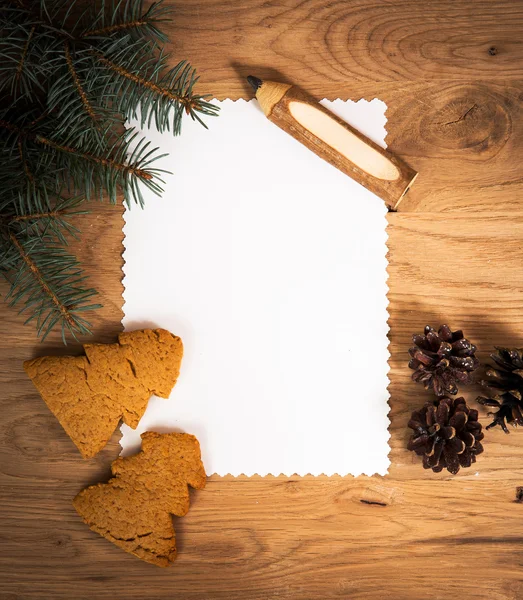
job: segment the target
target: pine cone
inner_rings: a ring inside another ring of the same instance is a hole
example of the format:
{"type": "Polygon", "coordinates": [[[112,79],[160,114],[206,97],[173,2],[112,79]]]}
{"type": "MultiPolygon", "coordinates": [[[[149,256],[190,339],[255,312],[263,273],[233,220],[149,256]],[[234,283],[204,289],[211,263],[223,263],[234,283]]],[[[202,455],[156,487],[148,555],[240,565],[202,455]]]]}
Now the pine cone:
{"type": "Polygon", "coordinates": [[[408,427],[415,431],[408,444],[408,449],[423,457],[423,466],[426,470],[430,468],[435,472],[441,472],[445,466],[451,474],[456,474],[461,467],[469,467],[476,462],[476,456],[484,451],[481,442],[484,436],[481,425],[478,421],[478,411],[467,406],[463,397],[452,399],[445,396],[433,402],[427,402],[421,410],[413,412],[408,427]]]}
{"type": "Polygon", "coordinates": [[[471,382],[471,374],[479,365],[479,360],[475,357],[476,347],[464,338],[462,331],[451,332],[450,328],[446,325],[442,325],[437,332],[429,326],[425,326],[424,335],[413,335],[413,341],[415,345],[408,351],[412,358],[409,363],[409,367],[415,371],[412,376],[413,381],[423,383],[425,389],[431,389],[439,397],[449,394],[454,396],[458,391],[457,382],[466,384],[471,382]]]}
{"type": "Polygon", "coordinates": [[[487,366],[485,374],[488,379],[480,382],[484,387],[490,389],[493,393],[490,398],[481,396],[476,399],[482,405],[499,408],[497,413],[487,413],[494,416],[493,422],[486,427],[487,430],[498,425],[507,433],[509,433],[506,423],[510,423],[515,426],[523,424],[523,349],[511,349],[496,347],[497,353],[490,355],[497,367],[487,366]]]}

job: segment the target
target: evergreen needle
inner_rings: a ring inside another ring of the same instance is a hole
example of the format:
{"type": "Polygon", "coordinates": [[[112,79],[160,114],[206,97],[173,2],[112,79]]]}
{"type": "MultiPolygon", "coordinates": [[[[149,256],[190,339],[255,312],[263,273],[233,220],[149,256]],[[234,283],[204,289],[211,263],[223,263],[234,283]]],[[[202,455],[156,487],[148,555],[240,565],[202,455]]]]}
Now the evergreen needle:
{"type": "Polygon", "coordinates": [[[62,339],[90,334],[90,326],[83,314],[100,306],[91,302],[97,292],[89,287],[81,265],[65,249],[69,237],[79,233],[70,220],[86,211],[83,205],[90,198],[107,198],[113,203],[123,197],[126,203],[143,205],[143,186],[158,194],[162,193],[162,171],[153,164],[163,156],[135,131],[125,128],[126,119],[139,118],[142,125],[154,123],[160,131],[171,130],[174,135],[180,133],[182,117],[187,115],[205,125],[202,117],[217,115],[217,107],[193,91],[198,77],[186,60],[173,64],[160,46],[167,40],[160,26],[169,19],[169,10],[159,1],[144,9],[143,0],[116,0],[88,3],[82,13],[75,0],[10,0],[0,5],[0,153],[3,161],[0,176],[0,273],[10,286],[4,300],[27,314],[26,322],[33,322],[42,340],[55,328],[61,332],[62,339]]]}

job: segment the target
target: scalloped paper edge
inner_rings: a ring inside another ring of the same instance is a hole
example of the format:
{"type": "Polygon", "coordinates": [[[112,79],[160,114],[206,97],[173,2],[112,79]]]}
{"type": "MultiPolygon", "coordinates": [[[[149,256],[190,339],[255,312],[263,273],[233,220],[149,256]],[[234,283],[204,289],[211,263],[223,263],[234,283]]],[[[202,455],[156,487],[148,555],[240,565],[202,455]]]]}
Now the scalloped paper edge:
{"type": "MultiPolygon", "coordinates": [[[[389,475],[392,462],[390,457],[392,450],[390,445],[391,435],[391,413],[392,409],[390,388],[391,382],[389,375],[391,369],[390,334],[390,315],[389,310],[390,300],[389,296],[390,290],[388,283],[390,277],[388,256],[389,250],[388,243],[389,237],[388,232],[389,222],[384,215],[386,240],[384,241],[386,262],[387,260],[385,284],[386,288],[387,340],[387,366],[386,377],[388,382],[387,387],[387,399],[388,411],[386,417],[388,422],[387,429],[388,435],[386,441],[388,449],[387,457],[388,465],[384,473],[375,472],[371,473],[362,472],[357,474],[349,473],[342,475],[336,472],[329,473],[323,472],[316,475],[310,473],[300,474],[296,473],[290,474],[281,473],[277,474],[269,472],[247,474],[243,472],[235,474],[227,473],[222,475],[215,473],[206,475],[210,477],[224,479],[251,479],[255,478],[264,479],[306,479],[337,478],[341,479],[367,477],[385,477],[389,475]]],[[[349,98],[343,99],[339,97],[334,99],[324,98],[319,103],[329,103],[335,106],[350,101],[356,104],[363,102],[370,103],[377,102],[384,106],[383,114],[382,137],[375,141],[384,147],[388,147],[387,140],[389,133],[387,129],[389,106],[382,100],[376,97],[369,100],[363,95],[356,100],[349,98]]],[[[124,224],[122,230],[122,285],[123,289],[122,296],[123,300],[122,307],[122,325],[126,315],[125,310],[126,301],[125,296],[126,288],[125,281],[127,276],[125,268],[126,264],[125,255],[127,248],[125,243],[126,237],[125,231],[127,222],[126,215],[128,210],[126,207],[123,214],[124,224]]],[[[213,98],[210,102],[227,103],[245,103],[254,102],[254,99],[247,99],[242,98],[234,99],[227,98],[220,100],[213,98]]],[[[120,432],[126,425],[120,424],[120,432]]],[[[143,326],[148,327],[149,323],[143,326]]]]}

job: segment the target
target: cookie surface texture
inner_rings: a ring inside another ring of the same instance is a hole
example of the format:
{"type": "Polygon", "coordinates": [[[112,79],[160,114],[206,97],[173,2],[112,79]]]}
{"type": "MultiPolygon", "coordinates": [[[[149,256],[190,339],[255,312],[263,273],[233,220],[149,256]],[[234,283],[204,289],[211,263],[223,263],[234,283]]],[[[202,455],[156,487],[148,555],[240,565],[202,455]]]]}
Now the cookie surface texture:
{"type": "Polygon", "coordinates": [[[121,419],[132,428],[136,428],[152,394],[167,398],[175,384],[179,374],[183,350],[182,340],[164,329],[142,330],[120,334],[118,344],[84,344],[85,356],[47,356],[24,362],[24,368],[47,405],[85,458],[91,458],[106,445],[121,419]]]}
{"type": "Polygon", "coordinates": [[[189,510],[189,486],[201,490],[205,485],[206,477],[201,458],[199,442],[193,435],[182,433],[170,433],[162,434],[147,432],[142,435],[142,450],[133,456],[116,459],[111,466],[113,477],[109,482],[88,487],[79,493],[73,501],[75,509],[90,528],[119,547],[145,561],[163,567],[169,566],[176,559],[176,539],[171,515],[184,516],[189,510]]]}

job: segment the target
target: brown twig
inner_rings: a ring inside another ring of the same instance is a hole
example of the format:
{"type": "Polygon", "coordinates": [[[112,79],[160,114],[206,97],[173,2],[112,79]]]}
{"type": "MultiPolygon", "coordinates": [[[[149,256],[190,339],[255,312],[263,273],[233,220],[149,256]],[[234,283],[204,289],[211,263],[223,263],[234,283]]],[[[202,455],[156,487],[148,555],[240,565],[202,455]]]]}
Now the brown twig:
{"type": "Polygon", "coordinates": [[[44,218],[58,218],[67,213],[59,211],[50,211],[48,212],[40,213],[36,213],[12,217],[8,220],[11,222],[18,222],[26,220],[30,220],[44,218]]]}
{"type": "Polygon", "coordinates": [[[21,136],[32,139],[41,144],[59,151],[75,155],[89,161],[109,167],[113,168],[117,170],[127,172],[146,180],[150,180],[154,177],[146,171],[132,166],[117,162],[111,159],[107,159],[95,156],[91,154],[81,152],[73,147],[61,145],[43,136],[26,131],[7,121],[0,119],[0,126],[21,136]]]}
{"type": "Polygon", "coordinates": [[[87,153],[83,153],[72,147],[61,145],[54,142],[40,135],[36,135],[34,139],[41,144],[60,151],[78,156],[86,160],[122,171],[129,172],[145,180],[151,180],[153,175],[141,169],[117,162],[111,159],[107,159],[95,156],[87,153]]]}
{"type": "Polygon", "coordinates": [[[23,131],[17,126],[9,122],[2,119],[0,119],[0,126],[9,131],[20,134],[23,134],[23,131]]]}
{"type": "Polygon", "coordinates": [[[137,84],[150,90],[161,96],[180,103],[184,106],[187,113],[189,112],[190,108],[194,108],[198,103],[186,96],[182,96],[162,87],[144,78],[138,76],[132,73],[101,55],[100,54],[96,54],[99,61],[113,71],[137,84]]]}
{"type": "Polygon", "coordinates": [[[17,142],[20,158],[21,160],[23,165],[24,171],[28,179],[31,183],[34,183],[34,178],[29,168],[26,160],[24,155],[23,144],[21,139],[19,136],[18,140],[18,144],[17,142]]]}
{"type": "Polygon", "coordinates": [[[42,113],[35,119],[30,123],[31,128],[32,127],[47,116],[49,114],[47,110],[46,110],[42,113]]]}
{"type": "Polygon", "coordinates": [[[20,61],[17,68],[16,76],[16,81],[18,82],[21,76],[23,68],[27,55],[30,42],[36,28],[33,26],[30,31],[29,35],[23,49],[20,61]]]}
{"type": "Polygon", "coordinates": [[[148,20],[137,20],[135,21],[112,25],[107,27],[89,31],[82,35],[82,37],[87,37],[101,35],[107,35],[113,33],[117,31],[140,27],[148,24],[148,20]]]}
{"type": "Polygon", "coordinates": [[[68,309],[59,299],[56,295],[50,288],[43,278],[38,268],[34,262],[24,249],[16,237],[12,232],[9,232],[9,236],[11,241],[17,250],[21,257],[36,279],[43,290],[51,299],[69,325],[73,328],[76,328],[76,324],[68,309]]]}
{"type": "Polygon", "coordinates": [[[69,44],[66,40],[64,43],[65,54],[67,65],[75,86],[83,104],[87,112],[93,121],[97,119],[89,101],[74,67],[73,62],[70,51],[69,44]]]}

